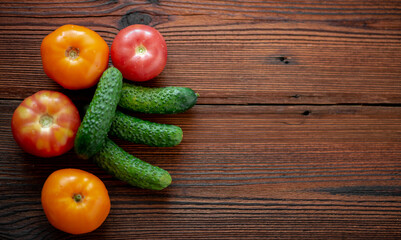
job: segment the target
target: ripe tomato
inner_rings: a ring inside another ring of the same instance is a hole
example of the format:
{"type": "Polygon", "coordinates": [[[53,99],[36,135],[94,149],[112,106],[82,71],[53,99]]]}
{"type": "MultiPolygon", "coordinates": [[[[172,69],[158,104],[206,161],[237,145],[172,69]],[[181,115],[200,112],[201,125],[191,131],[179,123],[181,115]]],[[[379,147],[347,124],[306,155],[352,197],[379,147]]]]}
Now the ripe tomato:
{"type": "Polygon", "coordinates": [[[41,52],[43,67],[46,74],[66,89],[72,89],[72,90],[88,88],[95,85],[98,81],[101,75],[108,65],[109,51],[109,47],[102,37],[95,32],[85,27],[74,25],[64,25],[55,30],[43,39],[41,46],[41,52]]]}
{"type": "Polygon", "coordinates": [[[61,93],[53,91],[42,90],[25,99],[17,108],[14,112],[11,125],[14,138],[21,148],[25,151],[36,156],[45,157],[51,157],[60,155],[70,150],[74,144],[74,139],[80,123],[80,118],[78,110],[68,97],[61,93]]]}
{"type": "Polygon", "coordinates": [[[114,66],[122,72],[124,78],[134,81],[146,81],[155,77],[161,73],[166,65],[167,57],[167,48],[166,43],[162,35],[157,30],[150,26],[137,24],[129,26],[123,29],[118,33],[113,42],[111,48],[111,58],[114,66]]]}
{"type": "Polygon", "coordinates": [[[49,222],[56,228],[65,232],[73,234],[81,234],[90,232],[98,228],[104,222],[108,215],[110,210],[110,201],[107,189],[102,181],[94,175],[85,171],[77,169],[63,169],[54,172],[48,177],[43,186],[41,198],[43,208],[49,222]]]}

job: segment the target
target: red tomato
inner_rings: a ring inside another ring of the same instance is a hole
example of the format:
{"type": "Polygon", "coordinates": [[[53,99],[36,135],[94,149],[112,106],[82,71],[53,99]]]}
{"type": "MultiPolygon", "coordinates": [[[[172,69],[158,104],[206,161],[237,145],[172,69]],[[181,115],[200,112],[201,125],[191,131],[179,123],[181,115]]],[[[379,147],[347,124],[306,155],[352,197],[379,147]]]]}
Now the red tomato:
{"type": "Polygon", "coordinates": [[[61,93],[53,91],[42,90],[25,99],[17,108],[13,114],[11,126],[14,138],[21,148],[25,151],[36,156],[43,157],[51,157],[60,155],[68,151],[73,147],[75,135],[80,124],[80,118],[78,110],[68,97],[61,93]]]}
{"type": "Polygon", "coordinates": [[[55,81],[65,88],[74,90],[88,88],[95,85],[98,81],[104,70],[107,68],[109,59],[109,47],[102,37],[95,32],[83,26],[71,25],[64,25],[55,30],[43,39],[41,46],[41,52],[43,67],[46,74],[55,81]]]}
{"type": "Polygon", "coordinates": [[[104,222],[108,215],[110,210],[110,201],[107,189],[101,180],[93,174],[77,169],[64,169],[53,172],[47,179],[42,190],[41,200],[44,211],[50,223],[56,228],[65,232],[73,234],[81,234],[90,232],[98,228],[104,222]]]}
{"type": "Polygon", "coordinates": [[[114,66],[122,72],[124,78],[134,81],[146,81],[155,77],[161,73],[166,65],[167,57],[167,48],[166,43],[162,35],[157,30],[150,26],[137,24],[129,26],[123,29],[118,33],[113,42],[111,48],[111,58],[114,66]]]}

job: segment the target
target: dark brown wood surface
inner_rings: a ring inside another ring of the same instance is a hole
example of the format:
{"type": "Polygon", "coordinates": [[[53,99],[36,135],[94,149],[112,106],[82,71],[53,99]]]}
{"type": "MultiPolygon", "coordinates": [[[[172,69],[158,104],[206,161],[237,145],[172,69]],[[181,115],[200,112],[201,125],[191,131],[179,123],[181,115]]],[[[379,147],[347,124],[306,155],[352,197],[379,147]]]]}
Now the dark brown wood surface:
{"type": "Polygon", "coordinates": [[[345,0],[329,1],[311,0],[281,1],[243,0],[239,1],[183,0],[98,0],[39,1],[1,0],[0,6],[0,239],[398,239],[401,232],[401,0],[345,0]],[[13,112],[23,99],[42,89],[65,92],[79,107],[90,101],[94,89],[75,91],[64,90],[44,74],[41,63],[40,44],[45,36],[63,24],[83,25],[97,31],[110,45],[120,29],[136,22],[156,27],[165,37],[169,54],[167,65],[161,76],[142,85],[151,86],[180,86],[191,87],[200,94],[198,104],[186,113],[171,115],[156,115],[136,114],[139,118],[181,126],[184,132],[184,140],[179,146],[171,148],[156,148],[114,140],[129,153],[169,171],[174,179],[172,185],[163,191],[150,191],[132,187],[110,176],[91,162],[78,159],[72,151],[60,157],[45,159],[25,154],[13,140],[10,125],[13,112]],[[54,229],[48,222],[41,207],[40,194],[45,178],[54,171],[63,168],[79,168],[93,173],[102,179],[109,191],[112,205],[111,212],[104,224],[94,232],[74,237],[54,229]]]}

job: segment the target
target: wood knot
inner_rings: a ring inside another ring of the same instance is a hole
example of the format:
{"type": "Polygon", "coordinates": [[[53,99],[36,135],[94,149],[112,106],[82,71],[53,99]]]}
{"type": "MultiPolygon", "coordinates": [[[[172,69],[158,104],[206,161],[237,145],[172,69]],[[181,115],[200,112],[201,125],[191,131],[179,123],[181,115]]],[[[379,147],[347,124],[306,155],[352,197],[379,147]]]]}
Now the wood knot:
{"type": "Polygon", "coordinates": [[[307,110],[303,112],[302,115],[307,116],[311,114],[311,111],[307,110]]]}
{"type": "Polygon", "coordinates": [[[121,29],[131,25],[137,24],[141,24],[148,25],[152,22],[152,17],[148,14],[140,12],[132,12],[130,13],[124,14],[120,20],[119,24],[121,28],[121,29]]]}
{"type": "Polygon", "coordinates": [[[288,57],[282,56],[276,58],[281,62],[285,64],[289,64],[290,63],[288,57]]]}

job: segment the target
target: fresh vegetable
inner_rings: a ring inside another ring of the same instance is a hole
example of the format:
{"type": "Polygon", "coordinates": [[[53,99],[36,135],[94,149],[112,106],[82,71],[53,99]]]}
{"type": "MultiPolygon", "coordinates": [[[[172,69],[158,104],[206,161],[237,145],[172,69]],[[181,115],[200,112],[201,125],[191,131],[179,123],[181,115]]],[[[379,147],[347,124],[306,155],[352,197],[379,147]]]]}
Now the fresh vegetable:
{"type": "Polygon", "coordinates": [[[73,234],[81,234],[90,232],[98,228],[104,222],[108,215],[110,210],[110,201],[107,189],[101,180],[93,174],[77,169],[63,169],[54,172],[48,177],[43,186],[41,198],[43,208],[49,222],[56,228],[65,232],[73,234]]]}
{"type": "Polygon", "coordinates": [[[92,87],[98,82],[99,78],[108,65],[109,52],[109,48],[106,42],[95,32],[83,26],[71,25],[64,25],[55,30],[43,39],[41,46],[41,52],[43,68],[47,75],[66,89],[82,89],[92,87]]]}
{"type": "Polygon", "coordinates": [[[94,161],[101,167],[117,178],[130,184],[145,189],[160,190],[165,188],[170,185],[172,180],[170,174],[166,171],[158,167],[152,165],[141,160],[126,152],[111,140],[107,138],[104,146],[101,151],[94,156],[94,161]]]}
{"type": "Polygon", "coordinates": [[[111,58],[114,66],[120,70],[126,79],[134,81],[146,81],[155,77],[161,73],[166,65],[167,57],[167,46],[163,37],[155,28],[145,25],[138,24],[129,26],[123,29],[118,33],[113,42],[111,48],[111,58]]]}
{"type": "Polygon", "coordinates": [[[96,89],[94,96],[88,108],[76,135],[75,142],[75,150],[79,157],[86,159],[90,158],[95,154],[100,151],[105,141],[106,136],[110,129],[115,112],[120,98],[122,85],[122,76],[120,71],[113,67],[109,67],[103,74],[96,89]]]}
{"type": "Polygon", "coordinates": [[[132,84],[124,83],[122,89],[121,98],[119,104],[120,107],[134,111],[145,113],[170,114],[183,112],[194,106],[197,100],[198,96],[192,89],[184,87],[172,87],[152,88],[134,85],[132,84]]]}
{"type": "Polygon", "coordinates": [[[142,120],[138,118],[127,115],[117,110],[109,133],[109,134],[118,138],[128,141],[136,143],[145,144],[150,146],[163,147],[170,147],[178,145],[182,141],[183,135],[182,129],[178,126],[158,123],[142,120]]]}
{"type": "Polygon", "coordinates": [[[53,91],[42,90],[26,98],[16,109],[13,115],[11,125],[13,135],[15,140],[24,151],[39,157],[51,157],[58,156],[67,152],[73,147],[75,135],[80,124],[80,118],[78,110],[70,99],[62,93],[53,91]]]}

